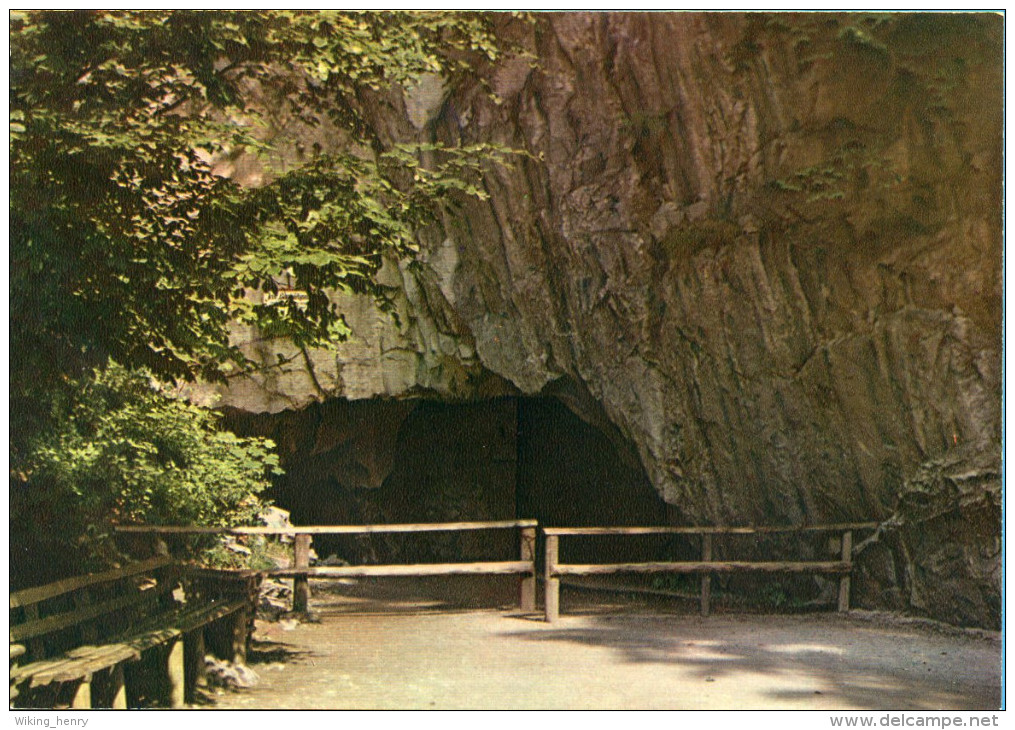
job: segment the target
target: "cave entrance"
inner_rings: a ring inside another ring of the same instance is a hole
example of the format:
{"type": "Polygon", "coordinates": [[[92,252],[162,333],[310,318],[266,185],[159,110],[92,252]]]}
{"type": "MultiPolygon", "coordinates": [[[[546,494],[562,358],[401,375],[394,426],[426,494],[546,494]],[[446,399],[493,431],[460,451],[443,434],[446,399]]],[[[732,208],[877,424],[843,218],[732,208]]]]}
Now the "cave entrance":
{"type": "Polygon", "coordinates": [[[517,447],[516,510],[518,516],[537,519],[543,525],[572,526],[666,524],[666,506],[651,484],[630,444],[623,441],[617,432],[608,433],[582,419],[555,397],[517,399],[517,447]]]}
{"type": "MultiPolygon", "coordinates": [[[[267,496],[288,512],[295,524],[353,524],[433,522],[530,518],[558,526],[666,523],[666,506],[651,485],[633,450],[601,415],[582,420],[557,397],[506,397],[461,404],[433,401],[332,401],[274,415],[229,414],[227,424],[240,434],[268,436],[276,441],[285,473],[267,496]]],[[[314,547],[322,559],[332,553],[351,562],[500,559],[510,554],[514,534],[487,532],[429,535],[420,541],[392,537],[322,538],[314,547]]]]}

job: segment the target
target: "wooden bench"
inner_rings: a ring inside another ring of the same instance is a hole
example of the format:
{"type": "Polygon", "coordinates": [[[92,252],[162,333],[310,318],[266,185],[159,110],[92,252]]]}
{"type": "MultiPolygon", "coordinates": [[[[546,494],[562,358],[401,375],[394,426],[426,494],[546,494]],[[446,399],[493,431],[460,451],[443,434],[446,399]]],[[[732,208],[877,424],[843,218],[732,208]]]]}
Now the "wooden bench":
{"type": "Polygon", "coordinates": [[[183,566],[165,556],[101,573],[76,577],[10,593],[11,694],[14,707],[119,707],[154,702],[180,708],[203,674],[206,645],[218,656],[234,661],[244,661],[260,576],[254,571],[212,571],[183,566]]]}

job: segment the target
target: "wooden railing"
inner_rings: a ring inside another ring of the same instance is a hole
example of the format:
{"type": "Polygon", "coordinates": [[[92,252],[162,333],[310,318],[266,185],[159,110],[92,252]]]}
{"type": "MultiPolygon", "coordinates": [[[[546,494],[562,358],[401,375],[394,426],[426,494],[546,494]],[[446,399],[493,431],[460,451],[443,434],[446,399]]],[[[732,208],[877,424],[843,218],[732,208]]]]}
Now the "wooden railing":
{"type": "Polygon", "coordinates": [[[308,579],[313,578],[416,576],[483,574],[488,575],[520,575],[519,600],[522,611],[535,611],[536,531],[538,523],[534,520],[510,520],[504,521],[406,524],[348,525],[226,528],[181,526],[119,526],[115,528],[118,533],[136,533],[156,535],[236,535],[293,536],[293,559],[291,568],[262,571],[265,575],[293,578],[293,611],[306,611],[310,595],[308,579]],[[520,536],[520,553],[518,561],[484,561],[480,562],[329,566],[310,566],[309,557],[313,535],[354,535],[388,533],[412,533],[487,530],[518,529],[520,536]]]}
{"type": "MultiPolygon", "coordinates": [[[[877,528],[874,522],[805,526],[759,526],[727,527],[723,526],[595,527],[544,527],[545,543],[544,568],[546,621],[556,621],[560,611],[560,577],[567,576],[625,573],[701,574],[700,597],[702,616],[710,614],[712,574],[745,571],[773,573],[778,572],[826,573],[839,575],[838,610],[848,611],[852,563],[853,532],[877,528]],[[618,563],[566,564],[559,561],[560,540],[563,536],[629,536],[662,535],[698,535],[701,539],[701,560],[618,563]],[[713,537],[725,535],[753,535],[809,532],[841,532],[840,559],[830,561],[765,561],[713,560],[713,537]]],[[[293,578],[294,611],[306,611],[309,598],[309,578],[461,575],[520,575],[519,600],[522,610],[534,611],[536,607],[536,520],[509,520],[502,521],[444,523],[223,528],[182,526],[118,526],[116,532],[173,535],[253,535],[293,537],[293,567],[263,571],[264,575],[293,578]],[[310,567],[309,556],[313,535],[349,535],[489,530],[518,529],[520,536],[519,560],[446,563],[322,566],[310,567]]]]}
{"type": "Polygon", "coordinates": [[[820,572],[840,575],[838,608],[840,612],[848,611],[852,565],[852,536],[854,531],[877,528],[877,523],[846,523],[840,524],[789,527],[775,526],[733,527],[592,527],[544,528],[545,542],[544,570],[545,590],[545,617],[548,622],[556,621],[559,616],[560,576],[624,573],[656,573],[701,574],[701,614],[706,617],[710,612],[711,573],[743,571],[774,572],[820,572]],[[561,537],[592,535],[701,535],[701,561],[682,561],[594,564],[565,564],[559,562],[559,542],[561,537]],[[742,535],[803,532],[841,532],[841,559],[836,561],[780,562],[751,561],[712,561],[713,535],[742,535]]]}

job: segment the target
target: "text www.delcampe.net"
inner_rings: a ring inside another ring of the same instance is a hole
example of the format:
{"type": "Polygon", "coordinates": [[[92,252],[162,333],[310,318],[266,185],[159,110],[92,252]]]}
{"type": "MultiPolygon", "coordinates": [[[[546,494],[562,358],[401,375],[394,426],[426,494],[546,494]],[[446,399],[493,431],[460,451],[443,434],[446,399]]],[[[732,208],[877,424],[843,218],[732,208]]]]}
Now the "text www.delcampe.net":
{"type": "Polygon", "coordinates": [[[998,727],[998,715],[978,715],[966,717],[960,716],[892,714],[877,716],[830,716],[830,720],[832,727],[934,727],[938,728],[961,727],[998,727]]]}

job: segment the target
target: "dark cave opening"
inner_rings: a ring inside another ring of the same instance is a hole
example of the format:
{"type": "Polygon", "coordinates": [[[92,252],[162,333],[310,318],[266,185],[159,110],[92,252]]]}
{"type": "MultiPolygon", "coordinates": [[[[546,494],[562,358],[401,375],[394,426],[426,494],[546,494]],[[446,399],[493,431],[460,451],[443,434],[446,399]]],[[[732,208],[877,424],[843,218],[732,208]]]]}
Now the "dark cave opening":
{"type": "Polygon", "coordinates": [[[666,524],[666,506],[653,487],[643,469],[618,453],[618,448],[608,436],[576,415],[555,398],[518,398],[517,436],[518,440],[517,515],[537,519],[543,525],[572,526],[666,524]]]}
{"type": "MultiPolygon", "coordinates": [[[[241,435],[263,435],[275,440],[285,474],[265,496],[290,513],[294,525],[338,525],[423,523],[534,519],[542,526],[645,526],[683,523],[678,508],[663,501],[651,484],[632,447],[602,413],[589,408],[588,399],[576,405],[572,392],[540,397],[504,397],[468,403],[416,400],[328,401],[303,410],[269,414],[227,413],[227,425],[241,435]]],[[[460,562],[516,559],[520,545],[514,529],[354,536],[314,536],[314,548],[320,559],[335,558],[353,564],[460,562]]],[[[595,563],[701,559],[701,541],[696,535],[571,537],[561,540],[561,562],[595,563]]],[[[774,582],[747,575],[715,576],[712,593],[760,597],[763,602],[805,604],[832,584],[809,576],[785,576],[774,582]]],[[[745,559],[762,556],[791,558],[803,549],[808,556],[821,550],[789,538],[757,540],[728,536],[717,542],[715,556],[745,559]]],[[[623,585],[674,591],[692,598],[697,591],[698,577],[678,575],[626,576],[576,581],[588,585],[623,585]]],[[[515,578],[445,579],[456,598],[468,593],[480,603],[511,600],[515,578]]]]}
{"type": "MultiPolygon", "coordinates": [[[[667,506],[656,493],[630,446],[579,417],[557,397],[506,397],[470,403],[450,403],[434,401],[330,401],[304,409],[273,414],[227,413],[227,425],[239,434],[274,438],[285,473],[266,496],[289,513],[294,524],[354,524],[536,519],[543,525],[569,526],[666,524],[667,506]]],[[[430,533],[419,536],[323,537],[315,539],[315,550],[322,559],[332,554],[353,563],[494,559],[513,558],[518,537],[508,530],[467,533],[430,533]]],[[[571,557],[587,552],[579,545],[573,546],[571,557]]]]}

